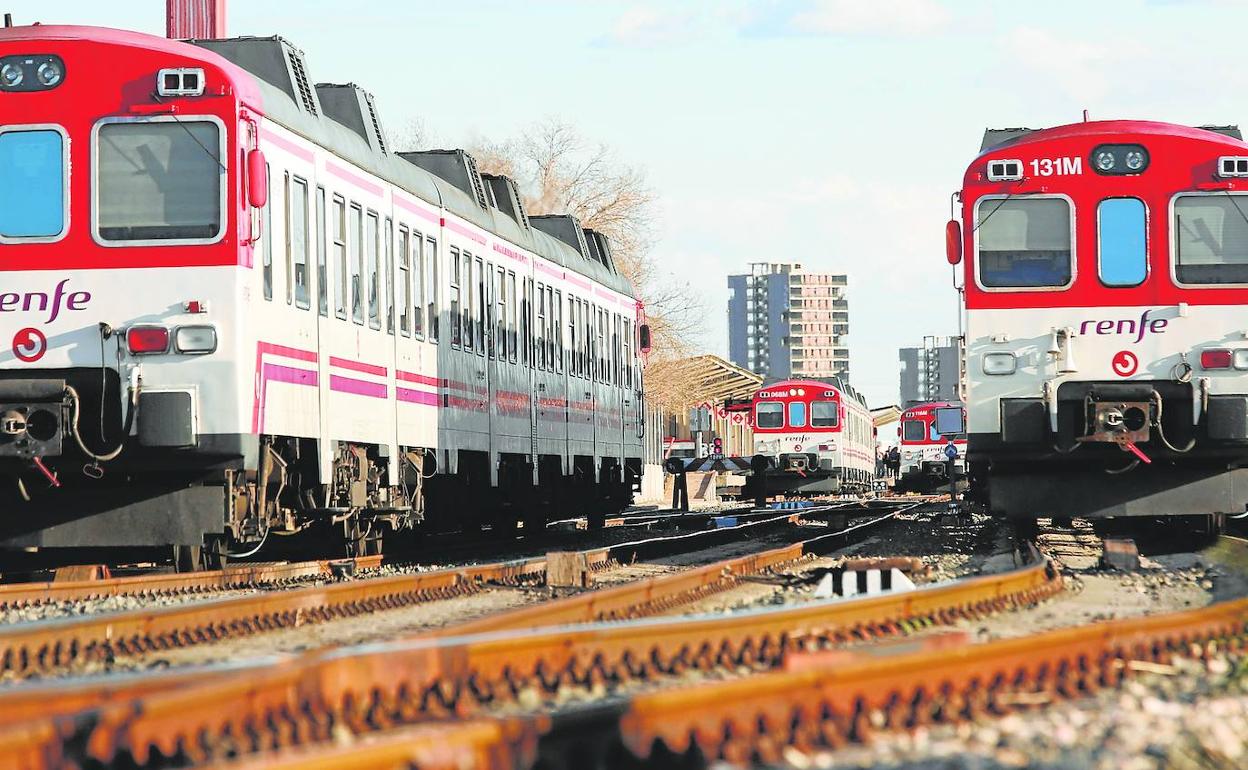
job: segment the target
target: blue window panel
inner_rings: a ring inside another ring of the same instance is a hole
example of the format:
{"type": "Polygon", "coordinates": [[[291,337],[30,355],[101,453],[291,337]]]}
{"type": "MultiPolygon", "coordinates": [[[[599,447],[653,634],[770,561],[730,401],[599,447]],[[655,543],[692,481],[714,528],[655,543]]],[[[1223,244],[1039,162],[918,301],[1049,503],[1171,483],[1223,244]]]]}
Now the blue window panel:
{"type": "Polygon", "coordinates": [[[803,402],[791,402],[789,405],[789,426],[794,428],[805,427],[807,419],[806,412],[806,404],[803,402]]]}
{"type": "Polygon", "coordinates": [[[57,237],[64,229],[65,178],[64,159],[64,139],[59,132],[52,130],[27,130],[0,133],[0,236],[12,238],[33,237],[57,237]]]}
{"type": "Polygon", "coordinates": [[[1145,280],[1147,272],[1146,211],[1143,201],[1135,198],[1113,198],[1101,201],[1098,207],[1098,235],[1099,273],[1101,281],[1108,286],[1115,287],[1137,286],[1145,280]]]}

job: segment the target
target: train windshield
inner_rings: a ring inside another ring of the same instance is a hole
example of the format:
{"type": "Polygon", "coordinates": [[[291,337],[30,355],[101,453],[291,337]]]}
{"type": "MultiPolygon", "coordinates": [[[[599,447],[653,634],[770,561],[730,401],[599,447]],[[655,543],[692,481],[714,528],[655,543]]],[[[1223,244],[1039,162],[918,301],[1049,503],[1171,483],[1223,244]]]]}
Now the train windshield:
{"type": "Polygon", "coordinates": [[[783,427],[784,421],[784,409],[783,404],[776,402],[763,402],[758,405],[756,416],[756,426],[760,428],[779,428],[783,427]]]}
{"type": "Polygon", "coordinates": [[[811,406],[811,427],[835,427],[838,422],[838,409],[836,401],[814,401],[811,406]]]}
{"type": "Polygon", "coordinates": [[[1072,274],[1071,219],[1070,203],[1061,198],[984,198],[978,202],[976,234],[978,249],[977,263],[980,283],[987,288],[1028,288],[1063,287],[1070,283],[1072,274]]]}
{"type": "Polygon", "coordinates": [[[99,125],[96,164],[98,237],[107,241],[212,241],[221,234],[225,173],[221,160],[220,131],[215,123],[202,120],[178,120],[174,122],[113,122],[99,125]]]}
{"type": "Polygon", "coordinates": [[[795,401],[789,403],[789,426],[795,428],[805,427],[807,423],[807,405],[803,402],[795,401]]]}
{"type": "Polygon", "coordinates": [[[927,423],[921,420],[907,420],[902,423],[902,440],[909,442],[920,442],[925,440],[927,433],[927,423]]]}
{"type": "Polygon", "coordinates": [[[1248,284],[1248,196],[1221,193],[1213,195],[1182,195],[1174,201],[1174,214],[1176,277],[1181,284],[1248,284]]]}
{"type": "Polygon", "coordinates": [[[0,238],[56,238],[64,232],[65,176],[64,136],[58,131],[53,129],[17,130],[0,132],[0,238]]]}

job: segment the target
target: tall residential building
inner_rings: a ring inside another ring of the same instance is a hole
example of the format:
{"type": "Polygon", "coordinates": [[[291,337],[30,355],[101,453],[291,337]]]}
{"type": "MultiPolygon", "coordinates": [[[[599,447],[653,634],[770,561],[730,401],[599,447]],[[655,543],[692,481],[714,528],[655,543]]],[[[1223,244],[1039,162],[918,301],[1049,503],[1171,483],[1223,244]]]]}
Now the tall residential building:
{"type": "Polygon", "coordinates": [[[899,352],[900,364],[900,396],[903,408],[921,403],[940,401],[961,401],[962,355],[962,342],[960,338],[926,336],[921,347],[902,348],[899,352]]]}
{"type": "Polygon", "coordinates": [[[806,272],[799,263],[761,263],[751,263],[749,273],[728,276],[729,357],[734,364],[769,378],[827,378],[838,376],[847,381],[849,377],[847,275],[841,274],[806,272]]]}

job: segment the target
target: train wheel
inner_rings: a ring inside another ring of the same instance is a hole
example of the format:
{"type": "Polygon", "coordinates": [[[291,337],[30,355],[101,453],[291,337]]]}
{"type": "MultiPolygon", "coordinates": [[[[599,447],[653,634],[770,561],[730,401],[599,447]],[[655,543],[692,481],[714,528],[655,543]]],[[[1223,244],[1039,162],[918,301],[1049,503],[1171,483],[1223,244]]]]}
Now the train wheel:
{"type": "Polygon", "coordinates": [[[203,568],[204,560],[203,546],[173,546],[174,553],[173,557],[175,572],[180,573],[185,573],[197,571],[203,568]]]}
{"type": "Polygon", "coordinates": [[[221,569],[228,563],[228,541],[225,535],[206,535],[204,539],[204,545],[200,552],[200,569],[213,570],[221,569]]]}

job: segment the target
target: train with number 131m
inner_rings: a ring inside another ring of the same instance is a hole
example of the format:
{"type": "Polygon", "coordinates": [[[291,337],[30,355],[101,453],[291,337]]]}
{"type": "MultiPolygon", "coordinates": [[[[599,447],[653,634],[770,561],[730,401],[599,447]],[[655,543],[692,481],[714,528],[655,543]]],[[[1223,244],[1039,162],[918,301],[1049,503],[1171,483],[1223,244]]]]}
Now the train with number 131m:
{"type": "Polygon", "coordinates": [[[0,527],[0,570],[21,552],[61,549],[140,548],[191,568],[301,540],[323,552],[374,553],[385,537],[430,530],[534,530],[552,513],[588,515],[591,524],[629,505],[642,471],[642,357],[649,344],[642,305],[614,261],[608,239],[569,216],[528,216],[513,180],[481,173],[463,150],[400,152],[390,146],[371,95],[354,85],[313,84],[302,53],[280,37],[179,41],[103,28],[37,25],[0,29],[0,494],[7,495],[0,527]]]}
{"type": "Polygon", "coordinates": [[[966,170],[946,236],[949,262],[960,266],[965,289],[968,458],[972,489],[994,513],[1027,523],[1039,516],[1082,517],[1185,516],[1194,528],[1217,532],[1227,515],[1243,514],[1248,504],[1248,339],[1243,308],[1248,304],[1248,147],[1235,127],[1195,127],[1136,120],[1084,121],[1042,130],[988,130],[979,153],[966,170]]]}

